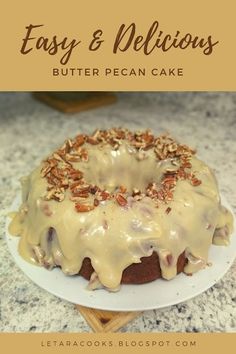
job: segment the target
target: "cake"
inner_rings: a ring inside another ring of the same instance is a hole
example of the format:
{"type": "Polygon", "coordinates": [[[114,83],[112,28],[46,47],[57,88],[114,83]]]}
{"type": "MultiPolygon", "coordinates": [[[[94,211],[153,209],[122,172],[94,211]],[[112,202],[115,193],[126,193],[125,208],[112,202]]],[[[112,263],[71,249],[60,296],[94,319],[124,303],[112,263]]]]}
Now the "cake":
{"type": "Polygon", "coordinates": [[[114,128],[107,130],[97,130],[92,135],[80,134],[73,139],[67,139],[64,144],[49,156],[28,176],[21,179],[22,187],[22,205],[14,215],[9,228],[11,234],[19,236],[19,253],[26,261],[51,269],[58,266],[67,275],[77,275],[89,280],[89,289],[105,288],[111,291],[118,290],[121,283],[132,284],[142,284],[160,278],[170,280],[181,272],[191,275],[208,265],[208,252],[212,244],[228,245],[233,226],[232,214],[221,203],[216,179],[212,170],[203,162],[197,158],[194,150],[187,146],[179,143],[168,135],[154,136],[151,130],[132,132],[127,129],[114,128]]]}

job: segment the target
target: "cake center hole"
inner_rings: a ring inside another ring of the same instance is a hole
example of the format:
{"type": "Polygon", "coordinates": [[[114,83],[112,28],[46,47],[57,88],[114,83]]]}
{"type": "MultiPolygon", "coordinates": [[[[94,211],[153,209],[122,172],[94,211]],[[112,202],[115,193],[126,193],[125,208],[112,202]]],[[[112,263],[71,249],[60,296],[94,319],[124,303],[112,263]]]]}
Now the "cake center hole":
{"type": "Polygon", "coordinates": [[[157,161],[155,156],[146,155],[148,156],[142,159],[141,160],[137,154],[131,154],[124,151],[111,151],[106,153],[99,151],[97,156],[90,156],[90,163],[86,165],[83,171],[84,172],[85,180],[89,183],[97,185],[102,189],[108,190],[111,193],[115,192],[121,185],[126,188],[128,193],[132,194],[133,189],[138,189],[142,192],[145,192],[148,184],[154,182],[158,184],[161,182],[163,174],[168,166],[170,166],[170,162],[166,161],[157,161]]]}

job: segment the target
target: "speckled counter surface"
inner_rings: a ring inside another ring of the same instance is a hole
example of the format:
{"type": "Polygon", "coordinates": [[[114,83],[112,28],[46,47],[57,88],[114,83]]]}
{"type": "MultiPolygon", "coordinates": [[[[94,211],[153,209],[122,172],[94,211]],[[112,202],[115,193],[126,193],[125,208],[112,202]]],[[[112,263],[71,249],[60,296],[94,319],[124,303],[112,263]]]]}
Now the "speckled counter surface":
{"type": "MultiPolygon", "coordinates": [[[[30,281],[15,264],[8,250],[4,239],[5,225],[5,214],[19,190],[18,178],[28,173],[54,148],[70,136],[74,136],[77,131],[90,132],[98,127],[106,128],[114,126],[122,126],[134,129],[150,127],[156,133],[168,131],[180,140],[197,148],[199,156],[215,168],[221,191],[236,212],[236,93],[121,93],[116,104],[70,116],[66,116],[53,110],[34,100],[28,93],[0,93],[0,214],[1,218],[0,231],[0,307],[0,331],[11,332],[90,332],[90,329],[73,305],[54,296],[41,289],[30,281]]],[[[236,332],[236,262],[222,279],[207,291],[193,299],[178,305],[159,310],[146,312],[121,330],[123,332],[168,332],[172,331],[191,332],[236,332]]]]}

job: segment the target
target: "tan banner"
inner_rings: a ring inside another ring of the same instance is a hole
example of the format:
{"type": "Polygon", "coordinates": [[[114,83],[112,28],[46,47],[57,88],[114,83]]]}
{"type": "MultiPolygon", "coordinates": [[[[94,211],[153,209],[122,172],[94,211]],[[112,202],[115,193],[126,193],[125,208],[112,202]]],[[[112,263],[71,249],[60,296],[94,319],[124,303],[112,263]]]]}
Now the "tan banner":
{"type": "Polygon", "coordinates": [[[122,0],[115,2],[102,0],[98,1],[87,1],[69,0],[65,2],[44,0],[38,1],[25,0],[17,1],[9,0],[1,4],[1,45],[0,68],[0,90],[176,90],[236,90],[235,64],[236,60],[235,41],[235,21],[236,5],[235,0],[216,1],[212,0],[201,0],[194,2],[188,0],[174,1],[160,1],[156,0],[140,1],[122,0]]]}
{"type": "Polygon", "coordinates": [[[112,333],[106,334],[61,334],[0,334],[1,346],[1,352],[9,354],[21,353],[28,354],[48,354],[78,353],[83,352],[83,354],[91,353],[102,354],[111,353],[124,354],[141,353],[152,354],[156,353],[165,354],[181,354],[185,353],[192,354],[203,354],[208,353],[221,354],[225,352],[232,354],[235,352],[236,334],[211,334],[177,333],[121,334],[116,334],[112,333]]]}

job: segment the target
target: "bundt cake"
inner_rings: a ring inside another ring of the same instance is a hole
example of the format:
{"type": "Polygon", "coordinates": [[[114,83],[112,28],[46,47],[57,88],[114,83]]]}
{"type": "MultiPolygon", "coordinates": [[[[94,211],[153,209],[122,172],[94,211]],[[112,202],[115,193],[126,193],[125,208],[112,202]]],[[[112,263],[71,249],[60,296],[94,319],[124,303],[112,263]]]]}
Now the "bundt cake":
{"type": "Polygon", "coordinates": [[[176,141],[168,135],[164,135],[156,137],[149,131],[132,132],[127,129],[114,128],[109,130],[97,130],[92,135],[80,134],[73,139],[69,139],[48,157],[27,177],[22,177],[22,206],[15,214],[9,228],[11,234],[20,236],[19,251],[24,260],[52,269],[57,266],[67,275],[79,275],[89,280],[89,289],[96,289],[102,287],[112,291],[118,290],[121,283],[141,284],[161,277],[168,280],[173,278],[180,272],[191,274],[208,265],[208,252],[211,244],[227,245],[232,228],[233,220],[231,213],[221,204],[217,183],[212,170],[195,156],[195,152],[187,146],[176,141]]]}

